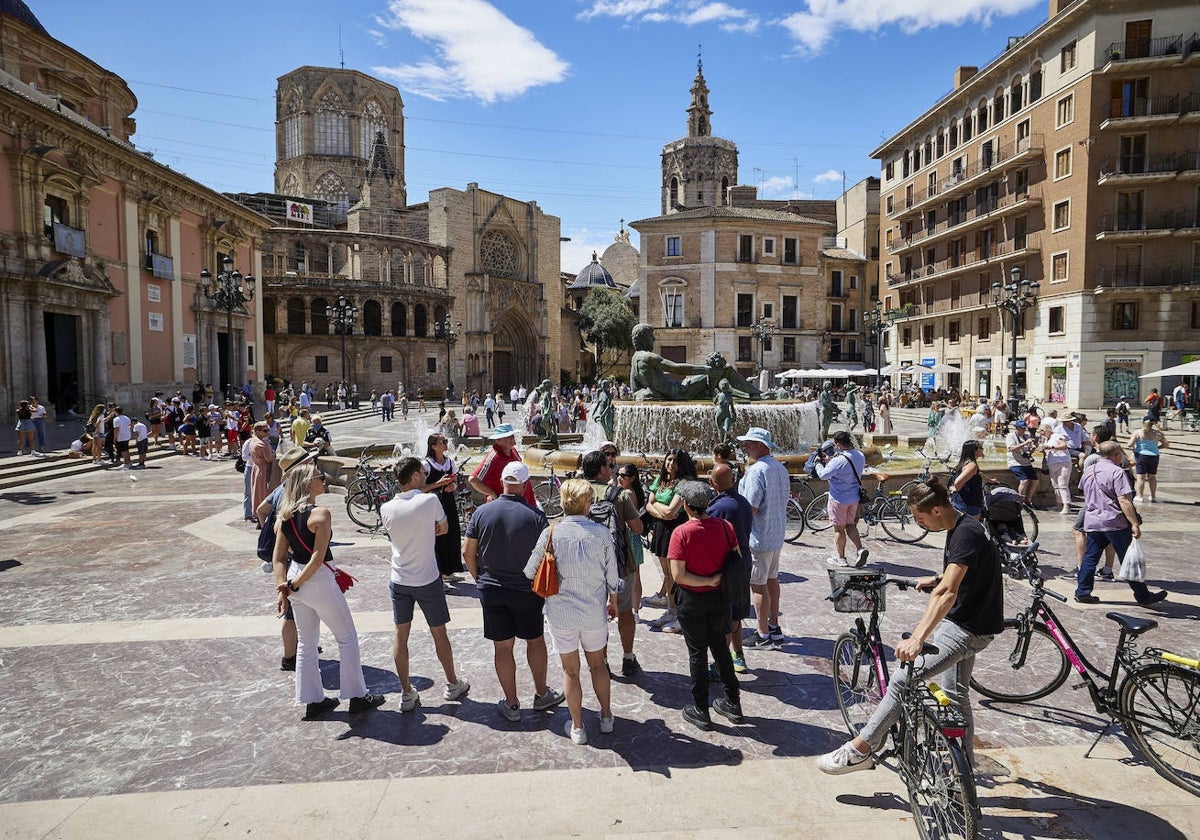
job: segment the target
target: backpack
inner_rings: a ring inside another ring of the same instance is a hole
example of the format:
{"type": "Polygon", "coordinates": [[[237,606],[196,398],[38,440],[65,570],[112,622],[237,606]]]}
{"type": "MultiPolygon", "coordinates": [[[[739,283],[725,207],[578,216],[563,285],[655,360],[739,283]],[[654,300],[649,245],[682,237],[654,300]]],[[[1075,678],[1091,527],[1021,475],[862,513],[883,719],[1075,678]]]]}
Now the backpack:
{"type": "Polygon", "coordinates": [[[277,506],[273,506],[258,536],[257,555],[263,562],[272,563],[276,542],[277,506]]]}
{"type": "Polygon", "coordinates": [[[619,576],[624,578],[636,568],[627,536],[627,524],[619,516],[614,502],[622,490],[617,487],[609,487],[603,500],[594,501],[589,509],[588,515],[589,519],[607,528],[612,538],[616,555],[619,576]]]}

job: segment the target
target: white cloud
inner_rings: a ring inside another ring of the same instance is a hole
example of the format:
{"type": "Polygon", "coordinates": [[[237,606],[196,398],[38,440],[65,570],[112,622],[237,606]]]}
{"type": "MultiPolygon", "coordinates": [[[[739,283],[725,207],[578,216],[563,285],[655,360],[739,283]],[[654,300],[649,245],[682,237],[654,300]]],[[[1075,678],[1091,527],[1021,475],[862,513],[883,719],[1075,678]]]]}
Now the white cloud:
{"type": "Polygon", "coordinates": [[[760,198],[786,198],[791,197],[794,191],[795,185],[792,176],[774,176],[763,179],[758,185],[760,198]]]}
{"type": "Polygon", "coordinates": [[[591,262],[593,251],[600,257],[604,251],[614,241],[612,232],[604,233],[591,230],[587,228],[576,228],[563,231],[563,236],[570,237],[571,241],[560,243],[561,270],[568,273],[576,274],[591,262]]]}
{"type": "Polygon", "coordinates": [[[578,19],[587,20],[597,17],[608,17],[621,18],[628,22],[661,23],[679,23],[689,27],[716,24],[724,31],[752,33],[759,28],[760,18],[749,10],[714,0],[593,0],[592,5],[578,15],[578,19]]]}
{"type": "Polygon", "coordinates": [[[830,169],[813,177],[813,181],[817,183],[836,182],[842,180],[842,174],[839,170],[830,169]]]}
{"type": "Polygon", "coordinates": [[[872,34],[886,27],[895,26],[907,33],[940,26],[957,26],[970,23],[986,26],[995,18],[1013,15],[1044,4],[1046,0],[806,0],[807,10],[793,13],[780,21],[801,50],[811,53],[818,53],[840,29],[872,34]]]}
{"type": "Polygon", "coordinates": [[[559,82],[566,76],[569,65],[537,40],[532,32],[518,25],[485,0],[390,0],[386,13],[376,18],[377,25],[385,29],[406,31],[431,45],[435,56],[414,63],[372,68],[375,72],[408,92],[434,99],[475,98],[487,103],[516,97],[537,86],[559,82]]]}

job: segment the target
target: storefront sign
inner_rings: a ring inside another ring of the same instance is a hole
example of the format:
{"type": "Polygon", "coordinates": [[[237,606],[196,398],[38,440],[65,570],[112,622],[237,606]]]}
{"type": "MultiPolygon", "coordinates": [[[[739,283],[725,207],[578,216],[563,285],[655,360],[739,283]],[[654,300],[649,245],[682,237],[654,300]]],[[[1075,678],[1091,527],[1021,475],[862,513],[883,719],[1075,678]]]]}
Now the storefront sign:
{"type": "Polygon", "coordinates": [[[313,205],[294,201],[287,201],[287,216],[288,220],[307,224],[313,224],[313,205]]]}

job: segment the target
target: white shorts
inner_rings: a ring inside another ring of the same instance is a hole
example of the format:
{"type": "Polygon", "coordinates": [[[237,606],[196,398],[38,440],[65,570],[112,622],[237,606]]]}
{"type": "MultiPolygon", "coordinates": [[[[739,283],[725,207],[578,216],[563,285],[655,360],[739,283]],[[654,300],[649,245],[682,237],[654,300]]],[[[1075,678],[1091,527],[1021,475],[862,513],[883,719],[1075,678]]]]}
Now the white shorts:
{"type": "Polygon", "coordinates": [[[751,585],[765,585],[769,579],[778,578],[781,550],[763,551],[751,549],[752,565],[750,580],[751,585]]]}
{"type": "Polygon", "coordinates": [[[578,651],[582,645],[584,652],[595,652],[601,650],[607,645],[608,637],[608,626],[595,630],[562,630],[547,624],[548,634],[552,640],[555,651],[560,655],[578,651]]]}

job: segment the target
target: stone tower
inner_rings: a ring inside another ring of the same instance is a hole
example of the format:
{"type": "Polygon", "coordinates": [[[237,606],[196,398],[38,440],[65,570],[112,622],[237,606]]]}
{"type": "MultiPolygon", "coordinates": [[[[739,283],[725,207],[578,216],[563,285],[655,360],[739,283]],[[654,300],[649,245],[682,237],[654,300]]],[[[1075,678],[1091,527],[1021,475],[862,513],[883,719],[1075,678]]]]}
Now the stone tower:
{"type": "Polygon", "coordinates": [[[399,91],[391,85],[354,70],[304,66],[278,78],[277,91],[275,191],[283,195],[326,200],[343,213],[363,198],[364,185],[371,177],[370,202],[376,209],[405,207],[403,102],[399,91]]]}
{"type": "Polygon", "coordinates": [[[662,154],[662,215],[703,206],[719,206],[725,204],[728,189],[737,183],[738,155],[736,145],[730,141],[712,135],[711,112],[708,101],[709,90],[702,72],[702,62],[698,61],[697,72],[691,88],[691,101],[688,111],[687,137],[665,144],[662,154]]]}

